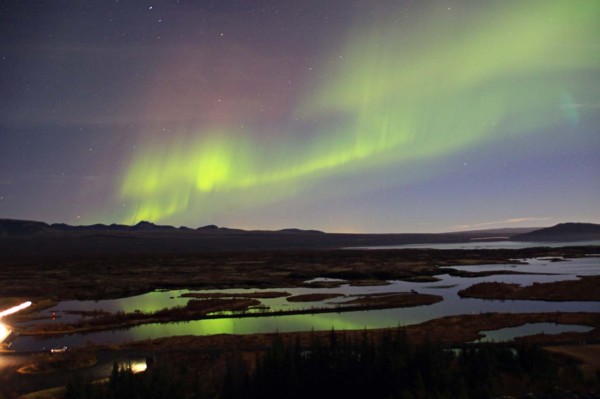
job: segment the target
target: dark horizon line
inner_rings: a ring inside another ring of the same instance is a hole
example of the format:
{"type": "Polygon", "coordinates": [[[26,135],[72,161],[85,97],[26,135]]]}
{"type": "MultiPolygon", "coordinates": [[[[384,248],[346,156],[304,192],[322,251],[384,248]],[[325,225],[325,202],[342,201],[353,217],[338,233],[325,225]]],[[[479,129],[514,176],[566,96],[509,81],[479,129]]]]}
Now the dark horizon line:
{"type": "Polygon", "coordinates": [[[330,232],[317,229],[305,228],[288,227],[277,229],[246,229],[234,227],[220,226],[213,224],[204,225],[196,227],[191,227],[183,225],[178,226],[167,224],[158,224],[154,222],[143,220],[135,224],[113,223],[108,224],[104,223],[97,223],[76,225],[63,222],[57,222],[53,223],[41,220],[19,219],[1,217],[0,222],[14,222],[42,224],[52,227],[58,228],[62,227],[75,229],[99,227],[133,229],[138,226],[142,227],[145,225],[166,229],[191,230],[195,231],[200,230],[227,230],[245,232],[300,232],[330,234],[375,235],[418,234],[459,234],[483,232],[494,232],[514,230],[541,229],[563,224],[593,224],[595,223],[577,222],[563,222],[552,225],[532,226],[506,227],[460,230],[455,230],[436,232],[379,232],[375,233],[339,232],[330,232]]]}

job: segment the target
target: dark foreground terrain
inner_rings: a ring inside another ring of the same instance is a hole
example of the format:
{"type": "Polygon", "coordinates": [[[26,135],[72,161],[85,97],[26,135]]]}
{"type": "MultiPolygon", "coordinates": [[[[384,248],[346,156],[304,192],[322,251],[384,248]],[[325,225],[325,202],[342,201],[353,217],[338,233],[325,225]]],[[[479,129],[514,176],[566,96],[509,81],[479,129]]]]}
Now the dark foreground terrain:
{"type": "MultiPolygon", "coordinates": [[[[572,391],[583,397],[598,397],[598,366],[588,354],[599,352],[594,343],[600,340],[600,313],[557,313],[499,314],[491,313],[447,317],[395,330],[383,330],[270,334],[173,337],[132,343],[110,348],[89,347],[79,351],[69,351],[64,359],[52,355],[28,357],[23,360],[28,374],[17,373],[18,366],[8,366],[0,371],[0,396],[9,398],[50,386],[68,386],[67,390],[56,390],[39,397],[101,398],[134,397],[329,397],[345,391],[345,397],[365,397],[367,391],[385,397],[412,398],[439,397],[513,397],[569,398],[572,391]],[[448,350],[479,338],[481,331],[521,325],[529,322],[547,322],[588,325],[594,329],[585,333],[566,333],[553,336],[533,336],[520,340],[510,350],[502,345],[485,345],[456,354],[448,350]],[[125,366],[114,370],[108,384],[91,383],[87,371],[96,356],[109,361],[134,353],[148,358],[149,370],[137,375],[125,366]],[[551,353],[536,345],[550,345],[551,353]]],[[[440,266],[519,263],[520,259],[542,257],[581,257],[600,252],[597,246],[586,247],[532,248],[513,250],[448,250],[414,249],[367,251],[361,250],[211,251],[182,254],[149,253],[134,255],[107,252],[89,257],[73,253],[67,255],[10,257],[0,260],[0,303],[3,308],[31,299],[35,304],[31,312],[65,299],[108,299],[143,293],[159,289],[192,288],[274,288],[270,295],[285,295],[285,288],[301,286],[308,280],[318,277],[342,278],[354,284],[384,284],[386,280],[435,281],[437,275],[450,272],[440,266]]],[[[558,286],[561,300],[597,300],[596,278],[553,284],[537,284],[534,297],[555,301],[558,286]]],[[[507,299],[516,292],[522,298],[533,295],[530,291],[500,287],[493,297],[507,299]]],[[[251,296],[230,299],[229,305],[244,306],[253,304],[251,296]]],[[[111,321],[110,315],[98,314],[100,322],[90,329],[106,329],[101,320],[111,321]]],[[[202,305],[223,305],[220,298],[191,298],[210,301],[202,305]]],[[[373,297],[366,304],[381,306],[381,298],[373,297]]],[[[166,313],[163,322],[177,321],[176,315],[166,313]]],[[[14,321],[27,316],[26,311],[8,319],[14,321]]],[[[198,317],[206,315],[192,304],[198,317]]],[[[409,298],[403,296],[392,300],[400,300],[395,306],[409,298]]],[[[470,272],[449,271],[459,276],[470,272]]]]}
{"type": "MultiPolygon", "coordinates": [[[[271,334],[238,337],[232,336],[205,338],[230,341],[225,345],[202,345],[199,337],[181,337],[177,348],[149,351],[145,342],[140,344],[145,350],[147,370],[139,374],[128,363],[115,364],[107,380],[93,382],[83,369],[68,380],[65,388],[42,392],[30,397],[83,398],[309,398],[481,398],[504,397],[533,398],[595,398],[600,387],[600,380],[597,375],[584,374],[580,368],[580,362],[568,352],[570,347],[552,347],[548,350],[531,343],[460,345],[452,350],[427,338],[418,338],[405,328],[367,331],[271,334]]],[[[52,373],[49,365],[59,364],[62,369],[70,364],[89,361],[89,353],[39,357],[30,368],[52,373]]],[[[7,397],[17,396],[16,392],[7,388],[16,380],[0,374],[2,389],[7,397]]]]}

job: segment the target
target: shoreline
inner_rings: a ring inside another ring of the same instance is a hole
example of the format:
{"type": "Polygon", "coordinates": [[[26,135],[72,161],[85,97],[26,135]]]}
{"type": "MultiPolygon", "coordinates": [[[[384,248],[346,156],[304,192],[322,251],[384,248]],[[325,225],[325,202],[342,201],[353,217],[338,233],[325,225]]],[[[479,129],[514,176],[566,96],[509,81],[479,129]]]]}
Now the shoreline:
{"type": "Polygon", "coordinates": [[[531,300],[553,302],[580,301],[600,301],[600,275],[582,276],[575,280],[570,280],[546,283],[534,283],[533,285],[523,286],[516,284],[493,282],[484,282],[469,286],[469,287],[458,292],[458,295],[462,298],[472,298],[496,300],[531,300]]]}

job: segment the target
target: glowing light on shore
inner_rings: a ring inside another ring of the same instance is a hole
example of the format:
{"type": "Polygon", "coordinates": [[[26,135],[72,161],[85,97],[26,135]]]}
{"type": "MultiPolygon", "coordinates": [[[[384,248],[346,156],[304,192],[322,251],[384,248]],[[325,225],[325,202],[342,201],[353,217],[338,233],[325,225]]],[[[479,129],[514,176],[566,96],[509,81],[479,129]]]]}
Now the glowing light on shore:
{"type": "Polygon", "coordinates": [[[144,362],[135,362],[131,364],[131,369],[133,373],[140,373],[146,371],[147,367],[147,364],[144,362]]]}
{"type": "Polygon", "coordinates": [[[31,306],[32,302],[28,301],[21,304],[5,310],[1,312],[0,313],[0,318],[9,315],[13,314],[26,308],[30,306],[31,306]]]}
{"type": "MultiPolygon", "coordinates": [[[[31,306],[32,302],[30,300],[19,305],[10,308],[0,312],[0,318],[9,315],[13,314],[30,306],[31,306]]],[[[9,327],[4,324],[0,322],[0,342],[2,342],[10,335],[11,331],[9,327]]]]}
{"type": "Polygon", "coordinates": [[[7,326],[2,323],[0,323],[0,343],[4,341],[8,336],[10,333],[10,331],[7,326]]]}

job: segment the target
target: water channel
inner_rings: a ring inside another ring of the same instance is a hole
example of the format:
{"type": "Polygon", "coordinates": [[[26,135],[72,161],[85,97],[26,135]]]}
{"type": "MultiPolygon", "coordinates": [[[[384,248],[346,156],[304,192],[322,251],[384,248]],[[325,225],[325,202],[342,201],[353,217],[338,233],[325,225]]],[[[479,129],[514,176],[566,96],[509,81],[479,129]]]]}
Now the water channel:
{"type": "MultiPolygon", "coordinates": [[[[504,274],[472,278],[458,277],[445,274],[437,276],[440,280],[436,282],[418,282],[390,281],[388,285],[360,287],[352,286],[341,280],[339,287],[325,288],[308,287],[272,289],[241,289],[194,291],[183,290],[173,291],[158,291],[136,296],[111,300],[91,301],[65,301],[41,312],[45,319],[37,322],[48,323],[50,313],[54,312],[59,322],[67,322],[83,316],[64,313],[70,310],[96,310],[132,312],[136,311],[151,312],[167,307],[184,306],[190,298],[180,297],[187,292],[214,293],[234,293],[276,291],[283,291],[294,295],[316,293],[339,293],[345,296],[323,301],[311,302],[289,302],[285,297],[268,299],[261,299],[262,305],[268,306],[270,310],[299,309],[314,307],[337,307],[339,303],[365,294],[415,291],[419,293],[432,294],[443,296],[443,301],[432,305],[404,308],[334,313],[305,314],[285,316],[266,316],[257,311],[257,317],[210,319],[176,323],[148,324],[126,329],[40,338],[19,335],[13,342],[11,348],[15,350],[40,350],[63,346],[76,347],[84,346],[90,342],[101,344],[117,343],[170,336],[222,334],[240,334],[296,331],[357,329],[391,327],[414,324],[449,315],[501,312],[525,313],[530,312],[600,312],[600,303],[592,301],[550,302],[540,301],[485,300],[470,298],[461,298],[456,294],[459,290],[481,282],[504,282],[525,285],[575,279],[579,276],[600,274],[600,257],[585,257],[560,261],[553,259],[528,259],[526,264],[506,264],[452,267],[456,269],[474,271],[502,271],[523,272],[532,274],[504,274]]],[[[551,326],[543,326],[534,332],[552,333],[557,329],[551,326]]],[[[559,331],[579,331],[576,327],[568,328],[560,327],[559,331]]]]}
{"type": "Polygon", "coordinates": [[[441,250],[450,249],[466,249],[470,250],[487,249],[520,249],[534,247],[552,247],[583,246],[600,246],[600,240],[578,241],[574,242],[570,241],[538,242],[502,240],[504,241],[486,240],[473,240],[468,242],[452,243],[422,244],[409,244],[382,246],[352,247],[346,249],[354,249],[377,250],[417,248],[426,249],[437,249],[441,250]]]}

